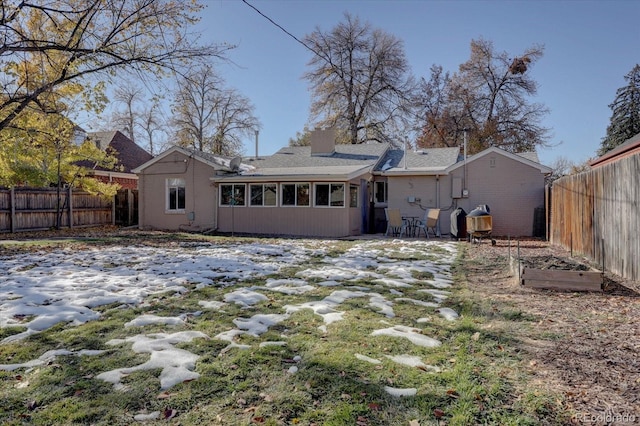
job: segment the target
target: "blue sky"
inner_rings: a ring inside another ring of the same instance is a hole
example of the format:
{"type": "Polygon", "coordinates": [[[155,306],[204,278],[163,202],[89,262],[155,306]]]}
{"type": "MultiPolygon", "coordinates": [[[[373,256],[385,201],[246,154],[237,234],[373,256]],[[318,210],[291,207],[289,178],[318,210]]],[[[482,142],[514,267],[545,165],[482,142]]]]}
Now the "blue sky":
{"type": "MultiPolygon", "coordinates": [[[[492,41],[495,49],[516,56],[532,45],[543,45],[546,53],[529,72],[538,84],[538,95],[532,100],[548,107],[551,111],[542,124],[551,129],[552,148],[538,150],[541,162],[549,166],[560,155],[578,164],[595,155],[610,119],[611,111],[608,105],[614,100],[617,89],[626,85],[624,77],[640,59],[640,2],[632,0],[588,1],[518,1],[346,0],[247,0],[254,6],[299,39],[318,28],[328,31],[342,20],[345,11],[403,40],[408,61],[415,76],[428,78],[430,65],[437,64],[454,73],[460,64],[469,59],[470,40],[481,38],[492,41]]],[[[234,44],[239,46],[229,53],[230,62],[219,64],[219,71],[226,81],[250,99],[263,126],[259,136],[259,155],[268,155],[287,145],[290,138],[303,129],[309,118],[310,98],[306,82],[302,78],[312,53],[240,0],[204,0],[206,6],[200,26],[202,41],[234,44]]],[[[245,141],[245,154],[253,155],[255,151],[253,138],[245,141]]]]}

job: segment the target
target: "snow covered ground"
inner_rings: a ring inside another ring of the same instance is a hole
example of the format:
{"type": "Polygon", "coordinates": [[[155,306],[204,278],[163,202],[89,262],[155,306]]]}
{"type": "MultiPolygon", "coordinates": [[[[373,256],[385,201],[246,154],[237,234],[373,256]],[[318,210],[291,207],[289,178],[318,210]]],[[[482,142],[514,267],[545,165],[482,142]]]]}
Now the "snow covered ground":
{"type": "MultiPolygon", "coordinates": [[[[255,243],[224,246],[202,242],[181,243],[170,247],[102,247],[81,251],[67,248],[56,251],[42,251],[20,256],[0,256],[0,327],[19,326],[26,330],[4,339],[1,343],[14,342],[58,324],[78,325],[101,318],[95,307],[116,303],[128,306],[141,305],[149,295],[161,293],[184,293],[189,285],[196,284],[196,290],[209,286],[218,286],[226,291],[220,300],[200,300],[202,310],[219,310],[227,304],[237,304],[249,310],[252,306],[278,294],[301,295],[321,287],[331,288],[333,292],[322,300],[286,306],[282,311],[233,319],[235,327],[215,336],[191,331],[144,334],[144,326],[151,324],[164,324],[169,329],[183,323],[187,315],[198,315],[202,312],[186,312],[174,317],[143,315],[123,326],[140,328],[140,335],[108,341],[106,349],[118,348],[149,354],[149,360],[143,364],[104,372],[97,378],[113,383],[116,388],[122,388],[120,378],[135,370],[162,368],[159,379],[163,390],[183,381],[198,379],[195,369],[198,356],[174,347],[177,343],[199,338],[212,338],[229,342],[227,350],[244,347],[235,342],[235,337],[245,333],[259,337],[272,326],[286,320],[292,313],[302,309],[310,309],[323,319],[322,331],[328,332],[330,323],[341,320],[344,314],[343,301],[354,298],[366,298],[372,310],[380,313],[384,326],[372,333],[407,339],[416,345],[431,347],[440,345],[439,341],[420,333],[415,324],[391,325],[395,303],[410,303],[454,322],[459,315],[451,309],[439,307],[448,295],[447,289],[452,283],[450,268],[456,254],[456,245],[450,242],[406,241],[396,244],[383,240],[358,242],[340,257],[329,256],[335,241],[283,240],[279,243],[255,243]],[[404,290],[415,287],[418,281],[411,272],[431,272],[435,279],[419,282],[422,291],[429,296],[429,302],[404,297],[404,290]],[[309,264],[293,279],[266,279],[282,269],[309,264]],[[426,253],[438,257],[437,261],[419,260],[398,260],[394,253],[409,257],[426,253]],[[373,286],[356,286],[354,281],[363,279],[372,282],[373,286]],[[248,286],[242,282],[264,278],[263,284],[248,286]]],[[[50,351],[27,363],[0,365],[0,369],[11,370],[34,367],[57,355],[93,356],[101,351],[50,351]]],[[[393,361],[415,365],[421,362],[405,354],[394,354],[393,361]]],[[[388,388],[389,393],[400,396],[412,395],[415,390],[388,388]]],[[[356,354],[364,362],[380,361],[356,354]]],[[[285,341],[261,344],[285,345],[285,341]]],[[[417,323],[430,320],[426,317],[418,319],[417,323]]]]}

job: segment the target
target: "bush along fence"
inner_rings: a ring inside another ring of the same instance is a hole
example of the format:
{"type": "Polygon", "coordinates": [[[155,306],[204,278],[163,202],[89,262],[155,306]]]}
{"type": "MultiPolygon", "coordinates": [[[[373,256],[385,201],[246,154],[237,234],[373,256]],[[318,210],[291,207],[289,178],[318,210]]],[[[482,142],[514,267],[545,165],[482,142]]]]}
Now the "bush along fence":
{"type": "Polygon", "coordinates": [[[636,281],[640,280],[640,191],[638,177],[640,173],[640,154],[635,154],[579,174],[564,177],[554,182],[551,191],[550,239],[552,243],[584,255],[592,259],[595,263],[624,278],[636,281]]]}
{"type": "Polygon", "coordinates": [[[72,188],[64,188],[59,191],[55,188],[38,188],[16,187],[14,188],[0,188],[0,232],[14,232],[44,230],[48,229],[85,227],[105,225],[132,225],[137,224],[137,191],[126,190],[120,191],[113,200],[72,188]]]}

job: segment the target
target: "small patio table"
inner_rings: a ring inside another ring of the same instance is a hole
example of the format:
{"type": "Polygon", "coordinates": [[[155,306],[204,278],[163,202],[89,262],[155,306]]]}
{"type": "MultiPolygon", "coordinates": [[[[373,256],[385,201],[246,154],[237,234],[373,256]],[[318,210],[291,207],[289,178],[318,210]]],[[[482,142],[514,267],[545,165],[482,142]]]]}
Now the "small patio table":
{"type": "Polygon", "coordinates": [[[407,234],[412,237],[414,237],[415,236],[416,224],[420,217],[416,216],[403,216],[402,219],[406,222],[408,231],[407,234]]]}

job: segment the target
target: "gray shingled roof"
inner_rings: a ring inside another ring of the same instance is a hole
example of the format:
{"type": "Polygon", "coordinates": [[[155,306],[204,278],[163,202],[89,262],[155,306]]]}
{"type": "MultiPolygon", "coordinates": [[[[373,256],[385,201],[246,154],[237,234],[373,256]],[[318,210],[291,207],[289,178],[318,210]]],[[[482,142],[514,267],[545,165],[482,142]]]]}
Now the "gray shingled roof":
{"type": "Polygon", "coordinates": [[[380,163],[376,170],[380,172],[397,171],[405,170],[405,154],[406,156],[406,169],[414,171],[432,171],[443,170],[457,162],[459,155],[459,148],[455,147],[451,148],[435,148],[425,149],[418,151],[407,151],[406,153],[401,149],[393,149],[389,151],[385,157],[380,163]]]}
{"type": "Polygon", "coordinates": [[[313,168],[324,167],[359,166],[371,166],[375,165],[388,148],[389,144],[383,144],[376,143],[372,144],[362,144],[336,145],[334,154],[323,156],[311,156],[311,146],[288,147],[284,147],[274,154],[270,156],[258,159],[244,158],[243,163],[256,167],[256,172],[266,172],[266,169],[304,168],[309,167],[313,168]]]}
{"type": "Polygon", "coordinates": [[[516,155],[520,156],[528,160],[536,163],[540,163],[537,153],[538,152],[533,151],[531,152],[526,152],[516,153],[516,155]]]}

